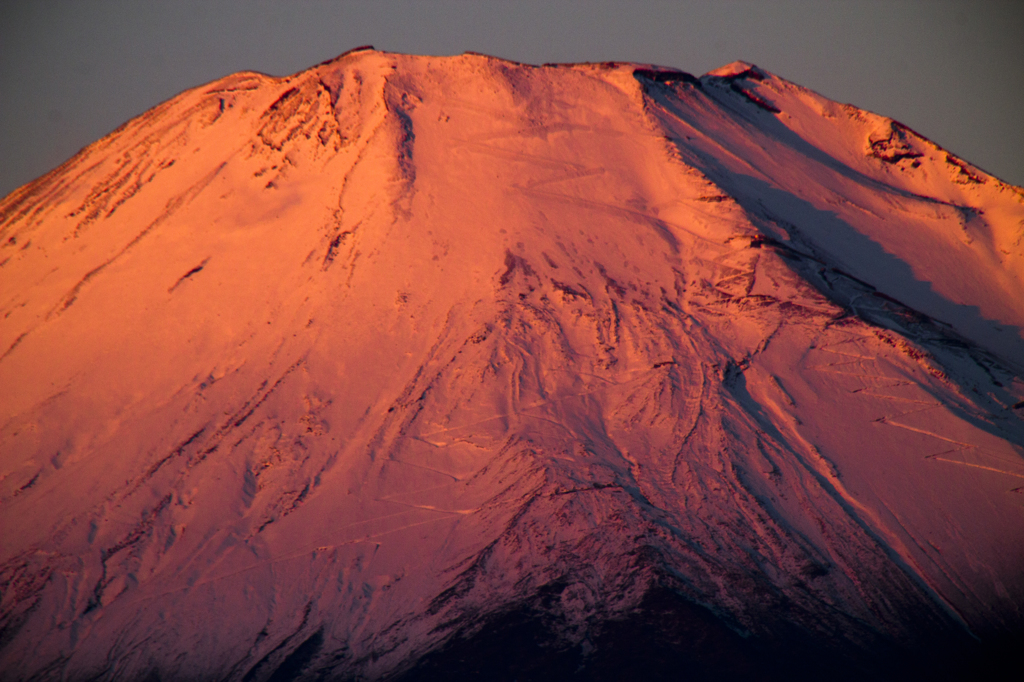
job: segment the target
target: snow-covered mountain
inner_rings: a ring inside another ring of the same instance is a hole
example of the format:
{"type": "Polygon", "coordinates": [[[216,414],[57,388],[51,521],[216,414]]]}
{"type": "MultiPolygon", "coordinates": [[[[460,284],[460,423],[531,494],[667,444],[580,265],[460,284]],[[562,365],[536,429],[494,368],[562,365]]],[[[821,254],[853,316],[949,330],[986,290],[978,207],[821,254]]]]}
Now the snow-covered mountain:
{"type": "Polygon", "coordinates": [[[286,79],[243,72],[190,91],[149,111],[0,202],[0,666],[4,680],[592,679],[850,678],[956,670],[1021,635],[1024,619],[1024,190],[1001,182],[892,120],[829,100],[748,64],[735,63],[701,77],[636,63],[526,66],[475,54],[435,59],[358,50],[286,79]]]}

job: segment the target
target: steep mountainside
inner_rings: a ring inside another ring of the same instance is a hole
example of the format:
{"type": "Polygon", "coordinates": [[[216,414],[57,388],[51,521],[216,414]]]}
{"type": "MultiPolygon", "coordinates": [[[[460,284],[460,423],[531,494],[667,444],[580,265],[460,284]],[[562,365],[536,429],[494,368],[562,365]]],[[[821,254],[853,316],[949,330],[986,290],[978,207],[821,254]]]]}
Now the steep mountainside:
{"type": "Polygon", "coordinates": [[[427,58],[359,50],[286,79],[243,72],[181,94],[122,127],[0,203],[0,668],[3,679],[191,680],[565,678],[761,676],[862,678],[954,668],[1023,632],[1024,597],[1024,190],[1003,183],[893,121],[835,102],[741,62],[700,77],[638,64],[521,65],[479,55],[427,58]]]}

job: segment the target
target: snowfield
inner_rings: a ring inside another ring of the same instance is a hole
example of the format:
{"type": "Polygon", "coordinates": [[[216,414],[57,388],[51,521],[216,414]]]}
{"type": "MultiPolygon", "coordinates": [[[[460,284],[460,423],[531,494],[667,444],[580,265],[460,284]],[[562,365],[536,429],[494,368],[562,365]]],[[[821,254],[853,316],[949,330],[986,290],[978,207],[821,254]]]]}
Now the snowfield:
{"type": "Polygon", "coordinates": [[[699,77],[650,65],[618,63],[529,66],[474,54],[434,58],[358,50],[288,78],[241,73],[189,91],[138,117],[0,202],[0,674],[3,680],[568,679],[668,678],[861,679],[960,670],[1024,631],[1024,189],[1001,182],[893,120],[830,100],[741,61],[699,77]]]}

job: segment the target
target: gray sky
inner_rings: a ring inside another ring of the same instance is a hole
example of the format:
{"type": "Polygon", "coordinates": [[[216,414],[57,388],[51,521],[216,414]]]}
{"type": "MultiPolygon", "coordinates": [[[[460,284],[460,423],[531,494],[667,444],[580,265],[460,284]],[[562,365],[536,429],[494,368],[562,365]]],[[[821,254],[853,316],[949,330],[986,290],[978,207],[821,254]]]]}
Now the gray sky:
{"type": "Polygon", "coordinates": [[[1024,2],[909,0],[842,2],[836,0],[718,1],[714,2],[521,0],[236,1],[1,0],[0,19],[0,196],[47,171],[123,122],[183,90],[238,70],[255,70],[276,75],[294,73],[363,43],[394,52],[443,55],[472,50],[528,63],[621,60],[649,62],[681,68],[697,75],[736,59],[744,59],[831,98],[896,118],[967,160],[1016,185],[1024,184],[1024,2]]]}

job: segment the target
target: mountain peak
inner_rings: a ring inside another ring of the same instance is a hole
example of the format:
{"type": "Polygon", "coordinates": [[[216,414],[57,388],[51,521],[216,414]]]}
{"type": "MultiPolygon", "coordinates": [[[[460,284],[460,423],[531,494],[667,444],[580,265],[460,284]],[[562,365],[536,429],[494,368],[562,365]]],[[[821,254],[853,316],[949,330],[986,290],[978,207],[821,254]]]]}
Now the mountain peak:
{"type": "Polygon", "coordinates": [[[708,72],[706,76],[714,76],[724,78],[729,78],[752,77],[756,80],[760,80],[770,75],[755,65],[741,60],[738,60],[708,72]]]}
{"type": "Polygon", "coordinates": [[[881,117],[833,102],[740,61],[699,79],[677,70],[634,63],[539,67],[478,56],[421,57],[360,50],[284,79],[244,72],[184,93],[122,126],[55,170],[0,201],[0,666],[13,678],[270,679],[479,677],[500,664],[510,677],[578,678],[762,673],[779,678],[885,677],[892,662],[952,667],[978,651],[976,642],[1019,634],[1024,600],[1024,527],[1019,522],[1024,439],[1024,244],[1021,194],[881,117]]]}

